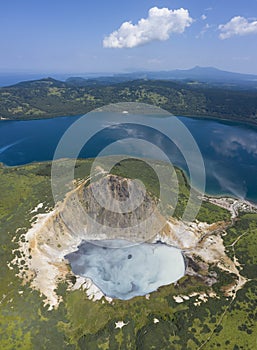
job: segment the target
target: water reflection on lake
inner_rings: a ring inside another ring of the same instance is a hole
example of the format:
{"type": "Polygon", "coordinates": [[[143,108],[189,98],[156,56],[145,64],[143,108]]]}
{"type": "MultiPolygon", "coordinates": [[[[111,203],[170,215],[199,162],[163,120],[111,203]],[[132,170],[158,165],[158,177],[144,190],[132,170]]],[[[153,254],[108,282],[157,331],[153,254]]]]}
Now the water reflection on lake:
{"type": "MultiPolygon", "coordinates": [[[[257,186],[256,182],[257,168],[257,128],[237,123],[218,121],[207,119],[179,117],[180,121],[188,128],[198,145],[203,156],[207,175],[206,192],[213,194],[229,194],[257,202],[257,186]]],[[[65,131],[78,117],[60,117],[52,119],[24,121],[0,121],[0,161],[9,166],[18,165],[39,161],[51,160],[58,142],[65,131]]],[[[113,141],[120,140],[120,153],[134,153],[131,149],[126,149],[126,144],[121,140],[127,137],[140,137],[145,138],[164,150],[174,164],[187,170],[184,158],[174,144],[158,133],[153,130],[127,123],[130,115],[123,116],[123,125],[110,125],[110,113],[102,113],[99,121],[96,115],[95,122],[107,127],[82,149],[79,157],[95,157],[101,149],[113,141]]],[[[167,129],[172,128],[172,117],[162,118],[160,122],[159,116],[151,116],[156,123],[162,123],[167,129]]],[[[138,156],[146,156],[143,152],[136,151],[138,156]]],[[[138,116],[139,122],[148,116],[138,116]]]]}

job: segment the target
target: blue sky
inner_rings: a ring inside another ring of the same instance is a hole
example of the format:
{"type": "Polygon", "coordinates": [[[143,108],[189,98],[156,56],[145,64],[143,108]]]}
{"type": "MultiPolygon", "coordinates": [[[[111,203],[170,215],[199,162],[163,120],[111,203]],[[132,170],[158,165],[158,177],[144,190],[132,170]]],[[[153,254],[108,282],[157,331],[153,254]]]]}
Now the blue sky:
{"type": "Polygon", "coordinates": [[[15,72],[22,71],[46,73],[127,72],[125,71],[187,69],[196,65],[205,66],[213,66],[226,70],[257,74],[257,0],[251,0],[209,0],[179,0],[132,0],[128,1],[114,0],[50,0],[13,0],[0,2],[0,72],[15,72]],[[181,8],[187,10],[187,14],[171,12],[181,8]],[[133,26],[124,25],[120,30],[121,24],[130,20],[133,26]],[[153,16],[149,18],[149,9],[156,7],[157,11],[153,10],[153,16]],[[138,24],[140,19],[145,19],[144,23],[138,24]],[[160,10],[164,8],[168,9],[165,13],[160,10]]]}

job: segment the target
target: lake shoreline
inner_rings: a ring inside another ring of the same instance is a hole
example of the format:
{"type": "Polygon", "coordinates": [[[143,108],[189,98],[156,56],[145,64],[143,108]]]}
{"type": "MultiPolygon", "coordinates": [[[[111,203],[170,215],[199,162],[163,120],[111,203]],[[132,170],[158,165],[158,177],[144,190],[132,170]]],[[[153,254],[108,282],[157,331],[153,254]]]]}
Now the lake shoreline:
{"type": "MultiPolygon", "coordinates": [[[[177,121],[184,125],[195,140],[204,161],[207,183],[205,195],[220,197],[228,196],[239,199],[244,198],[253,203],[257,203],[257,194],[253,176],[257,169],[256,155],[254,147],[257,141],[257,128],[243,123],[228,121],[221,121],[208,118],[203,119],[197,116],[185,117],[179,116],[177,121]],[[245,162],[251,166],[251,172],[244,167],[245,162]]],[[[22,122],[10,121],[4,120],[0,121],[0,137],[2,144],[0,148],[0,162],[3,163],[2,167],[11,168],[39,163],[40,165],[52,160],[58,143],[66,131],[74,122],[79,121],[80,115],[63,117],[22,122]]],[[[121,115],[119,120],[121,128],[108,129],[108,124],[113,118],[107,113],[106,117],[98,119],[96,114],[96,125],[102,132],[96,139],[96,143],[90,143],[82,149],[78,157],[82,159],[91,159],[96,157],[101,146],[102,150],[109,143],[128,137],[130,115],[121,115]],[[107,127],[103,124],[106,119],[107,127]]],[[[135,123],[134,130],[147,139],[157,142],[157,147],[162,148],[170,158],[171,163],[181,169],[189,181],[187,162],[177,151],[174,143],[168,139],[161,141],[156,133],[135,123]]],[[[167,128],[172,130],[172,115],[168,118],[155,119],[156,127],[160,124],[167,128]]],[[[144,153],[139,149],[131,153],[137,158],[144,158],[144,153]]],[[[127,151],[122,144],[117,154],[125,155],[127,151]]],[[[197,181],[193,186],[197,191],[197,181]]],[[[140,116],[144,118],[147,123],[147,116],[140,116]]],[[[63,158],[71,156],[63,154],[63,158]]],[[[145,157],[151,159],[151,154],[145,157]]],[[[153,159],[157,157],[153,153],[153,159]]]]}
{"type": "MultiPolygon", "coordinates": [[[[170,116],[174,116],[178,118],[183,117],[181,118],[186,118],[204,120],[211,120],[219,122],[226,122],[234,124],[243,125],[241,126],[246,125],[250,126],[257,127],[257,119],[256,122],[250,121],[244,119],[240,119],[236,117],[227,117],[227,118],[222,116],[218,117],[219,116],[203,115],[195,115],[185,114],[175,115],[170,112],[166,110],[164,110],[171,114],[170,115],[170,116]]],[[[20,121],[24,122],[29,121],[48,120],[49,119],[68,118],[72,118],[81,117],[105,106],[102,106],[84,113],[84,114],[74,114],[62,115],[47,115],[43,117],[42,115],[32,117],[32,118],[21,117],[17,118],[12,118],[0,117],[0,123],[3,121],[13,121],[17,122],[20,121]]]]}

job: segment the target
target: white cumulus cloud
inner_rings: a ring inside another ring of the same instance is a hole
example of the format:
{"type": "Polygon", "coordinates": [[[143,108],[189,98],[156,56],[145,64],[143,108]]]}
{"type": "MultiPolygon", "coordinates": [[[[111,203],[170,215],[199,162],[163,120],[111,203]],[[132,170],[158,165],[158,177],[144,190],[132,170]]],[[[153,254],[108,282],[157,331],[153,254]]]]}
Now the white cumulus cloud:
{"type": "Polygon", "coordinates": [[[226,39],[236,35],[241,36],[251,34],[257,34],[257,22],[256,20],[252,21],[250,21],[244,17],[240,16],[237,16],[232,18],[229,22],[223,25],[219,25],[219,30],[221,31],[220,36],[219,34],[220,39],[226,39]]]}
{"type": "Polygon", "coordinates": [[[162,8],[153,7],[149,11],[147,19],[141,18],[137,24],[132,24],[132,22],[124,22],[120,27],[120,28],[104,38],[103,45],[106,48],[131,48],[145,44],[155,40],[164,41],[168,39],[172,33],[183,33],[187,27],[188,27],[192,24],[193,20],[190,16],[188,10],[184,9],[171,10],[167,8],[162,8]]]}

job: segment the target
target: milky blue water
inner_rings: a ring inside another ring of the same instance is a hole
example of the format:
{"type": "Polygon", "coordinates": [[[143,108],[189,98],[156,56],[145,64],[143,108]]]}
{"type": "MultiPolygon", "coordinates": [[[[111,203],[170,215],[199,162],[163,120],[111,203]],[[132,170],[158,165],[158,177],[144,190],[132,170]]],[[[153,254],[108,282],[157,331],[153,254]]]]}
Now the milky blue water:
{"type": "Polygon", "coordinates": [[[150,244],[144,243],[139,245],[135,245],[130,242],[123,240],[103,240],[101,241],[90,241],[84,242],[79,246],[77,251],[69,254],[65,257],[69,260],[73,273],[91,279],[95,285],[99,287],[104,294],[110,297],[125,300],[130,299],[136,296],[142,296],[157,290],[160,286],[167,285],[177,281],[185,275],[185,262],[182,254],[180,250],[162,243],[150,244]]]}
{"type": "MultiPolygon", "coordinates": [[[[200,149],[204,160],[207,178],[206,191],[211,194],[227,194],[257,202],[257,127],[236,123],[194,118],[178,117],[192,134],[200,149]]],[[[24,121],[0,121],[0,161],[9,166],[18,165],[39,161],[51,160],[58,142],[65,131],[78,117],[60,117],[52,119],[24,121]]],[[[111,142],[127,137],[137,137],[139,134],[163,149],[169,156],[173,163],[186,170],[187,166],[175,146],[154,131],[135,126],[133,133],[130,126],[125,123],[116,127],[108,128],[101,132],[82,149],[79,157],[95,157],[102,148],[111,142]]],[[[172,117],[161,119],[167,129],[172,128],[172,117]]],[[[108,125],[109,116],[106,112],[106,125],[108,125]]],[[[127,151],[121,148],[119,152],[124,153],[127,151]]],[[[155,122],[158,123],[158,115],[155,122]]]]}

